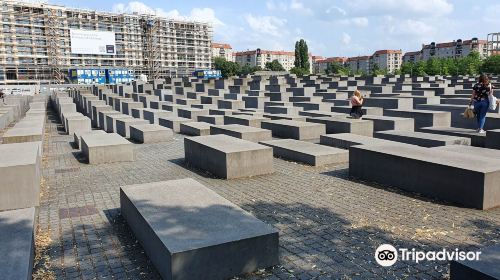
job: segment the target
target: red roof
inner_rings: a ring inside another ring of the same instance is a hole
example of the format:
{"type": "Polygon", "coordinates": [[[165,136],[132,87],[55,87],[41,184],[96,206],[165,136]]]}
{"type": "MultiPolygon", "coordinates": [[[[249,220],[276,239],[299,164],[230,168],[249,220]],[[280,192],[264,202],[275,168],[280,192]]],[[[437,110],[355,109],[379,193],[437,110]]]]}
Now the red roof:
{"type": "MultiPolygon", "coordinates": [[[[436,44],[436,48],[444,48],[451,47],[455,46],[456,42],[446,42],[442,43],[438,43],[436,44]]],[[[470,45],[472,44],[472,40],[464,40],[463,42],[462,40],[462,45],[470,45]]],[[[478,40],[478,44],[487,44],[487,40],[478,40]]],[[[424,50],[426,48],[430,48],[430,44],[423,46],[424,50]]]]}
{"type": "MultiPolygon", "coordinates": [[[[261,50],[261,54],[281,55],[291,56],[295,56],[295,52],[283,51],[275,51],[261,50]]],[[[253,51],[236,52],[235,55],[238,56],[248,55],[252,55],[256,54],[256,50],[251,50],[253,51]]]]}
{"type": "Polygon", "coordinates": [[[375,52],[374,55],[381,54],[402,54],[402,51],[400,50],[379,50],[375,52]]]}
{"type": "Polygon", "coordinates": [[[316,63],[326,63],[335,62],[344,63],[349,59],[345,57],[330,57],[325,59],[317,60],[316,63]]]}
{"type": "Polygon", "coordinates": [[[219,48],[228,49],[232,49],[232,48],[229,44],[221,43],[212,43],[212,48],[219,48]]]}
{"type": "Polygon", "coordinates": [[[406,52],[404,55],[404,56],[417,55],[421,53],[420,51],[415,51],[413,52],[406,52]]]}
{"type": "Polygon", "coordinates": [[[347,59],[348,62],[351,61],[368,60],[370,59],[370,56],[359,56],[357,57],[351,57],[347,59]]]}

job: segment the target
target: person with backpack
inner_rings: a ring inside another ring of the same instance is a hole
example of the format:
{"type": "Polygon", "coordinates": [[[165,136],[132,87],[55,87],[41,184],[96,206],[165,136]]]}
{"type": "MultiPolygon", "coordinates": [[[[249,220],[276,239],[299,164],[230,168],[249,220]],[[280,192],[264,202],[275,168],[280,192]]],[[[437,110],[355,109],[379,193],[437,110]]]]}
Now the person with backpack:
{"type": "Polygon", "coordinates": [[[490,105],[497,105],[495,104],[490,104],[490,100],[493,93],[493,89],[491,83],[490,83],[487,75],[481,74],[478,82],[473,87],[473,92],[470,100],[469,105],[474,105],[474,111],[477,117],[478,127],[477,132],[482,134],[485,133],[484,127],[487,113],[490,108],[490,105]]]}

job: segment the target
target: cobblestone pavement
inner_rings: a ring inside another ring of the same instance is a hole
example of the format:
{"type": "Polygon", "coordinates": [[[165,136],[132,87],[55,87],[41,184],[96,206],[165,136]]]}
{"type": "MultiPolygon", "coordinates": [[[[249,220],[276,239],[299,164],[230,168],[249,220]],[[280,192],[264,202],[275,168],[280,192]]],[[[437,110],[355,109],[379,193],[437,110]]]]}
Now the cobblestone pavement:
{"type": "MultiPolygon", "coordinates": [[[[272,175],[226,181],[186,168],[183,161],[183,137],[177,134],[174,141],[160,144],[136,145],[137,158],[136,162],[98,165],[84,164],[77,150],[71,146],[72,137],[64,134],[53,115],[49,115],[44,150],[44,171],[45,183],[39,215],[40,232],[50,234],[51,242],[48,250],[52,269],[57,279],[156,279],[160,277],[127,226],[119,211],[119,186],[191,177],[280,230],[280,265],[241,278],[250,279],[439,279],[447,277],[448,266],[447,262],[422,262],[418,264],[400,261],[390,268],[377,266],[373,257],[375,249],[381,244],[388,243],[394,246],[427,250],[446,248],[468,250],[498,242],[500,233],[500,209],[485,211],[460,208],[370,183],[349,180],[347,165],[343,165],[315,168],[278,159],[274,160],[276,172],[272,175]]],[[[389,172],[386,176],[398,176],[389,172]]]]}

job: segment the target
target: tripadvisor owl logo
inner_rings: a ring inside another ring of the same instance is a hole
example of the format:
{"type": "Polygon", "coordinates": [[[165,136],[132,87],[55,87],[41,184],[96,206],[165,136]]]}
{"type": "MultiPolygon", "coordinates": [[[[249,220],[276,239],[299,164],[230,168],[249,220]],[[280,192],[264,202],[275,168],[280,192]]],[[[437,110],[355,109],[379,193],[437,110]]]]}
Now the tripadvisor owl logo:
{"type": "Polygon", "coordinates": [[[395,264],[398,258],[398,253],[396,249],[396,248],[389,244],[382,244],[376,249],[375,254],[375,259],[378,264],[382,266],[387,267],[391,266],[395,264]]]}
{"type": "Polygon", "coordinates": [[[410,249],[402,248],[397,249],[393,246],[389,244],[382,244],[376,249],[374,257],[378,264],[384,267],[389,267],[393,265],[398,261],[408,261],[417,263],[424,261],[465,261],[463,260],[472,261],[477,261],[480,259],[481,251],[462,251],[457,248],[453,249],[443,249],[436,251],[421,251],[414,248],[410,249]]]}

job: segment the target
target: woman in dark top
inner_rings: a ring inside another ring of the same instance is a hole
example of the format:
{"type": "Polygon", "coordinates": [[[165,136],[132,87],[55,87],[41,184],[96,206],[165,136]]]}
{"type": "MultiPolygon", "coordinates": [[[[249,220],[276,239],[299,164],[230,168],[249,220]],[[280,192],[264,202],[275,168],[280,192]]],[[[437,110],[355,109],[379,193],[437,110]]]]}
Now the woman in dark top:
{"type": "Polygon", "coordinates": [[[362,106],[364,101],[363,96],[362,96],[360,91],[359,90],[355,90],[353,95],[350,100],[352,107],[350,111],[350,116],[353,118],[357,119],[361,119],[363,115],[362,106]]]}
{"type": "Polygon", "coordinates": [[[471,99],[469,104],[474,104],[474,110],[477,118],[478,126],[477,133],[486,133],[483,129],[485,124],[486,116],[488,111],[489,105],[489,95],[492,94],[492,87],[487,76],[483,74],[479,77],[479,82],[474,85],[472,94],[471,99]]]}

